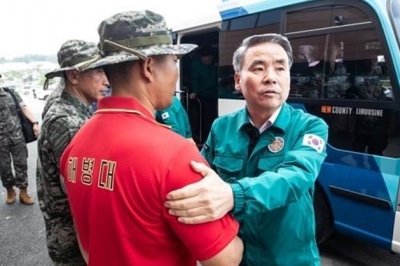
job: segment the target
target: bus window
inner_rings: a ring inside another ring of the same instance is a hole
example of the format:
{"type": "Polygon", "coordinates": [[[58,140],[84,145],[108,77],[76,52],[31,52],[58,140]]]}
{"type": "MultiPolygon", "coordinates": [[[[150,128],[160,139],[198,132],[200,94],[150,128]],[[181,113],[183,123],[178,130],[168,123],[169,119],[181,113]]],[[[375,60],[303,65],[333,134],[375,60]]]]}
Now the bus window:
{"type": "Polygon", "coordinates": [[[394,101],[392,87],[380,43],[375,37],[375,30],[363,30],[358,32],[357,38],[353,38],[355,33],[351,31],[342,33],[323,35],[291,40],[294,52],[294,62],[291,71],[292,81],[290,97],[305,98],[317,98],[350,100],[373,101],[394,101]]]}
{"type": "Polygon", "coordinates": [[[293,12],[288,14],[286,26],[286,32],[295,32],[313,29],[319,29],[337,25],[358,23],[365,22],[369,22],[367,15],[357,8],[348,6],[325,6],[323,7],[314,8],[306,10],[303,10],[299,12],[293,12]]]}
{"type": "MultiPolygon", "coordinates": [[[[291,89],[289,95],[289,101],[295,102],[304,99],[308,100],[306,105],[307,111],[324,119],[329,126],[329,143],[336,148],[377,155],[383,155],[396,158],[400,157],[400,145],[397,140],[400,134],[398,134],[399,111],[393,109],[384,103],[394,103],[395,99],[391,80],[385,58],[385,44],[378,38],[379,34],[372,24],[362,29],[358,28],[358,24],[352,29],[348,27],[342,30],[337,30],[344,24],[349,25],[361,22],[367,23],[367,16],[357,8],[340,6],[336,7],[325,7],[326,15],[333,22],[329,25],[333,30],[320,31],[320,34],[304,34],[297,38],[290,38],[293,48],[294,60],[291,72],[291,89]],[[374,106],[381,104],[379,108],[374,106]]],[[[314,9],[310,11],[303,11],[288,14],[288,22],[297,21],[300,17],[315,20],[325,16],[311,17],[311,13],[319,9],[314,9]]],[[[315,25],[311,23],[301,25],[289,24],[288,29],[295,30],[314,30],[315,25]]],[[[328,26],[328,22],[323,22],[328,26]]]]}
{"type": "Polygon", "coordinates": [[[289,97],[302,98],[322,98],[322,88],[324,84],[324,78],[322,65],[324,61],[325,39],[325,36],[313,36],[302,39],[295,39],[291,40],[293,51],[294,61],[291,70],[291,88],[289,93],[289,97]]]}

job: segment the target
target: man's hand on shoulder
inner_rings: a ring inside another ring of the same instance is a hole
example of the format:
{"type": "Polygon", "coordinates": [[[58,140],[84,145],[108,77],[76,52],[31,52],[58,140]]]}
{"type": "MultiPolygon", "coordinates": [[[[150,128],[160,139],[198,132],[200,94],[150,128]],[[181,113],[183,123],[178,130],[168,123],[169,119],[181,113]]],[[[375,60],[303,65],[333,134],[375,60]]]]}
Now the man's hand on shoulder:
{"type": "Polygon", "coordinates": [[[177,190],[171,192],[167,194],[167,200],[165,203],[165,207],[169,208],[169,212],[171,215],[178,216],[178,220],[183,223],[190,224],[198,224],[217,220],[233,209],[234,206],[233,193],[230,185],[224,182],[212,169],[201,163],[197,163],[192,161],[191,165],[194,170],[202,175],[204,178],[198,182],[177,190]]]}

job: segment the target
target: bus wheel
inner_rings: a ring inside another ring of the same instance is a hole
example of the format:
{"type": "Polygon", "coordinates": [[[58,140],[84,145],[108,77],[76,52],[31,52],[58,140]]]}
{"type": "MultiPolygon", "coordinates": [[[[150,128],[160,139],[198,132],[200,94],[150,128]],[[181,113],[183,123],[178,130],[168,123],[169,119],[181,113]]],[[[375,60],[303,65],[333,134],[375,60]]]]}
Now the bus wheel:
{"type": "Polygon", "coordinates": [[[323,191],[319,184],[316,184],[315,188],[314,201],[314,205],[316,225],[316,239],[318,244],[322,243],[329,238],[333,231],[333,217],[331,209],[326,196],[323,191]]]}

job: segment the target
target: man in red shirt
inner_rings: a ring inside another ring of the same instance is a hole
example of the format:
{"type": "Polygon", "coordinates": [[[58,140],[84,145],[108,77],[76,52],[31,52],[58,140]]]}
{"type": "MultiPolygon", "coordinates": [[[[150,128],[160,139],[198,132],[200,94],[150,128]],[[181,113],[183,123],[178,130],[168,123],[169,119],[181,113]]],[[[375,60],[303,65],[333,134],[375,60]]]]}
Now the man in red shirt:
{"type": "Polygon", "coordinates": [[[195,266],[198,259],[204,266],[236,265],[240,263],[243,250],[242,241],[237,237],[238,223],[228,215],[217,221],[198,225],[185,225],[169,214],[167,209],[163,205],[168,192],[200,180],[202,176],[192,170],[189,161],[200,161],[205,163],[195,146],[169,128],[156,122],[154,116],[154,111],[171,105],[178,76],[177,61],[179,56],[186,54],[197,46],[189,44],[174,45],[163,17],[150,11],[132,11],[117,14],[103,21],[99,26],[100,48],[105,57],[94,64],[103,66],[112,88],[112,96],[99,101],[97,112],[80,130],[63,153],[60,165],[83,256],[89,265],[195,266]]]}

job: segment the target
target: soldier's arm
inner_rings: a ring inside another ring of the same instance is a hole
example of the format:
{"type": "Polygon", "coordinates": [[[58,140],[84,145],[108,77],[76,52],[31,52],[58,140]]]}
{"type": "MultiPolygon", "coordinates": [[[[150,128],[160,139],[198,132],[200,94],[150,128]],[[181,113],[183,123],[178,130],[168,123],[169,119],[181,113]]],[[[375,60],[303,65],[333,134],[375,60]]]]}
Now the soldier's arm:
{"type": "Polygon", "coordinates": [[[21,106],[21,109],[25,116],[33,123],[37,122],[36,118],[34,116],[30,110],[26,105],[22,105],[24,106],[21,106]]]}
{"type": "Polygon", "coordinates": [[[38,121],[36,119],[27,106],[20,96],[16,91],[12,91],[14,92],[11,92],[15,97],[21,109],[24,114],[32,123],[33,123],[38,121]]]}
{"type": "Polygon", "coordinates": [[[62,153],[73,137],[79,129],[77,125],[67,117],[61,117],[50,123],[47,130],[48,140],[51,144],[53,150],[54,160],[58,168],[62,153]]]}
{"type": "Polygon", "coordinates": [[[232,266],[237,265],[241,262],[243,250],[243,244],[242,240],[238,237],[236,236],[225,248],[213,257],[207,260],[201,261],[200,260],[201,265],[206,266],[232,266]]]}
{"type": "MultiPolygon", "coordinates": [[[[225,215],[218,219],[209,223],[189,225],[182,223],[175,217],[168,213],[168,209],[165,209],[165,216],[166,220],[176,234],[188,248],[197,260],[201,262],[203,266],[222,266],[226,265],[232,266],[239,265],[242,258],[243,246],[241,239],[237,237],[239,225],[230,215],[225,215]]],[[[186,143],[176,151],[169,164],[170,168],[165,178],[165,187],[162,192],[166,194],[170,191],[177,189],[201,180],[202,176],[192,170],[189,164],[189,159],[205,162],[199,153],[196,147],[188,143],[186,143]],[[186,160],[181,155],[184,151],[186,160]]]]}

